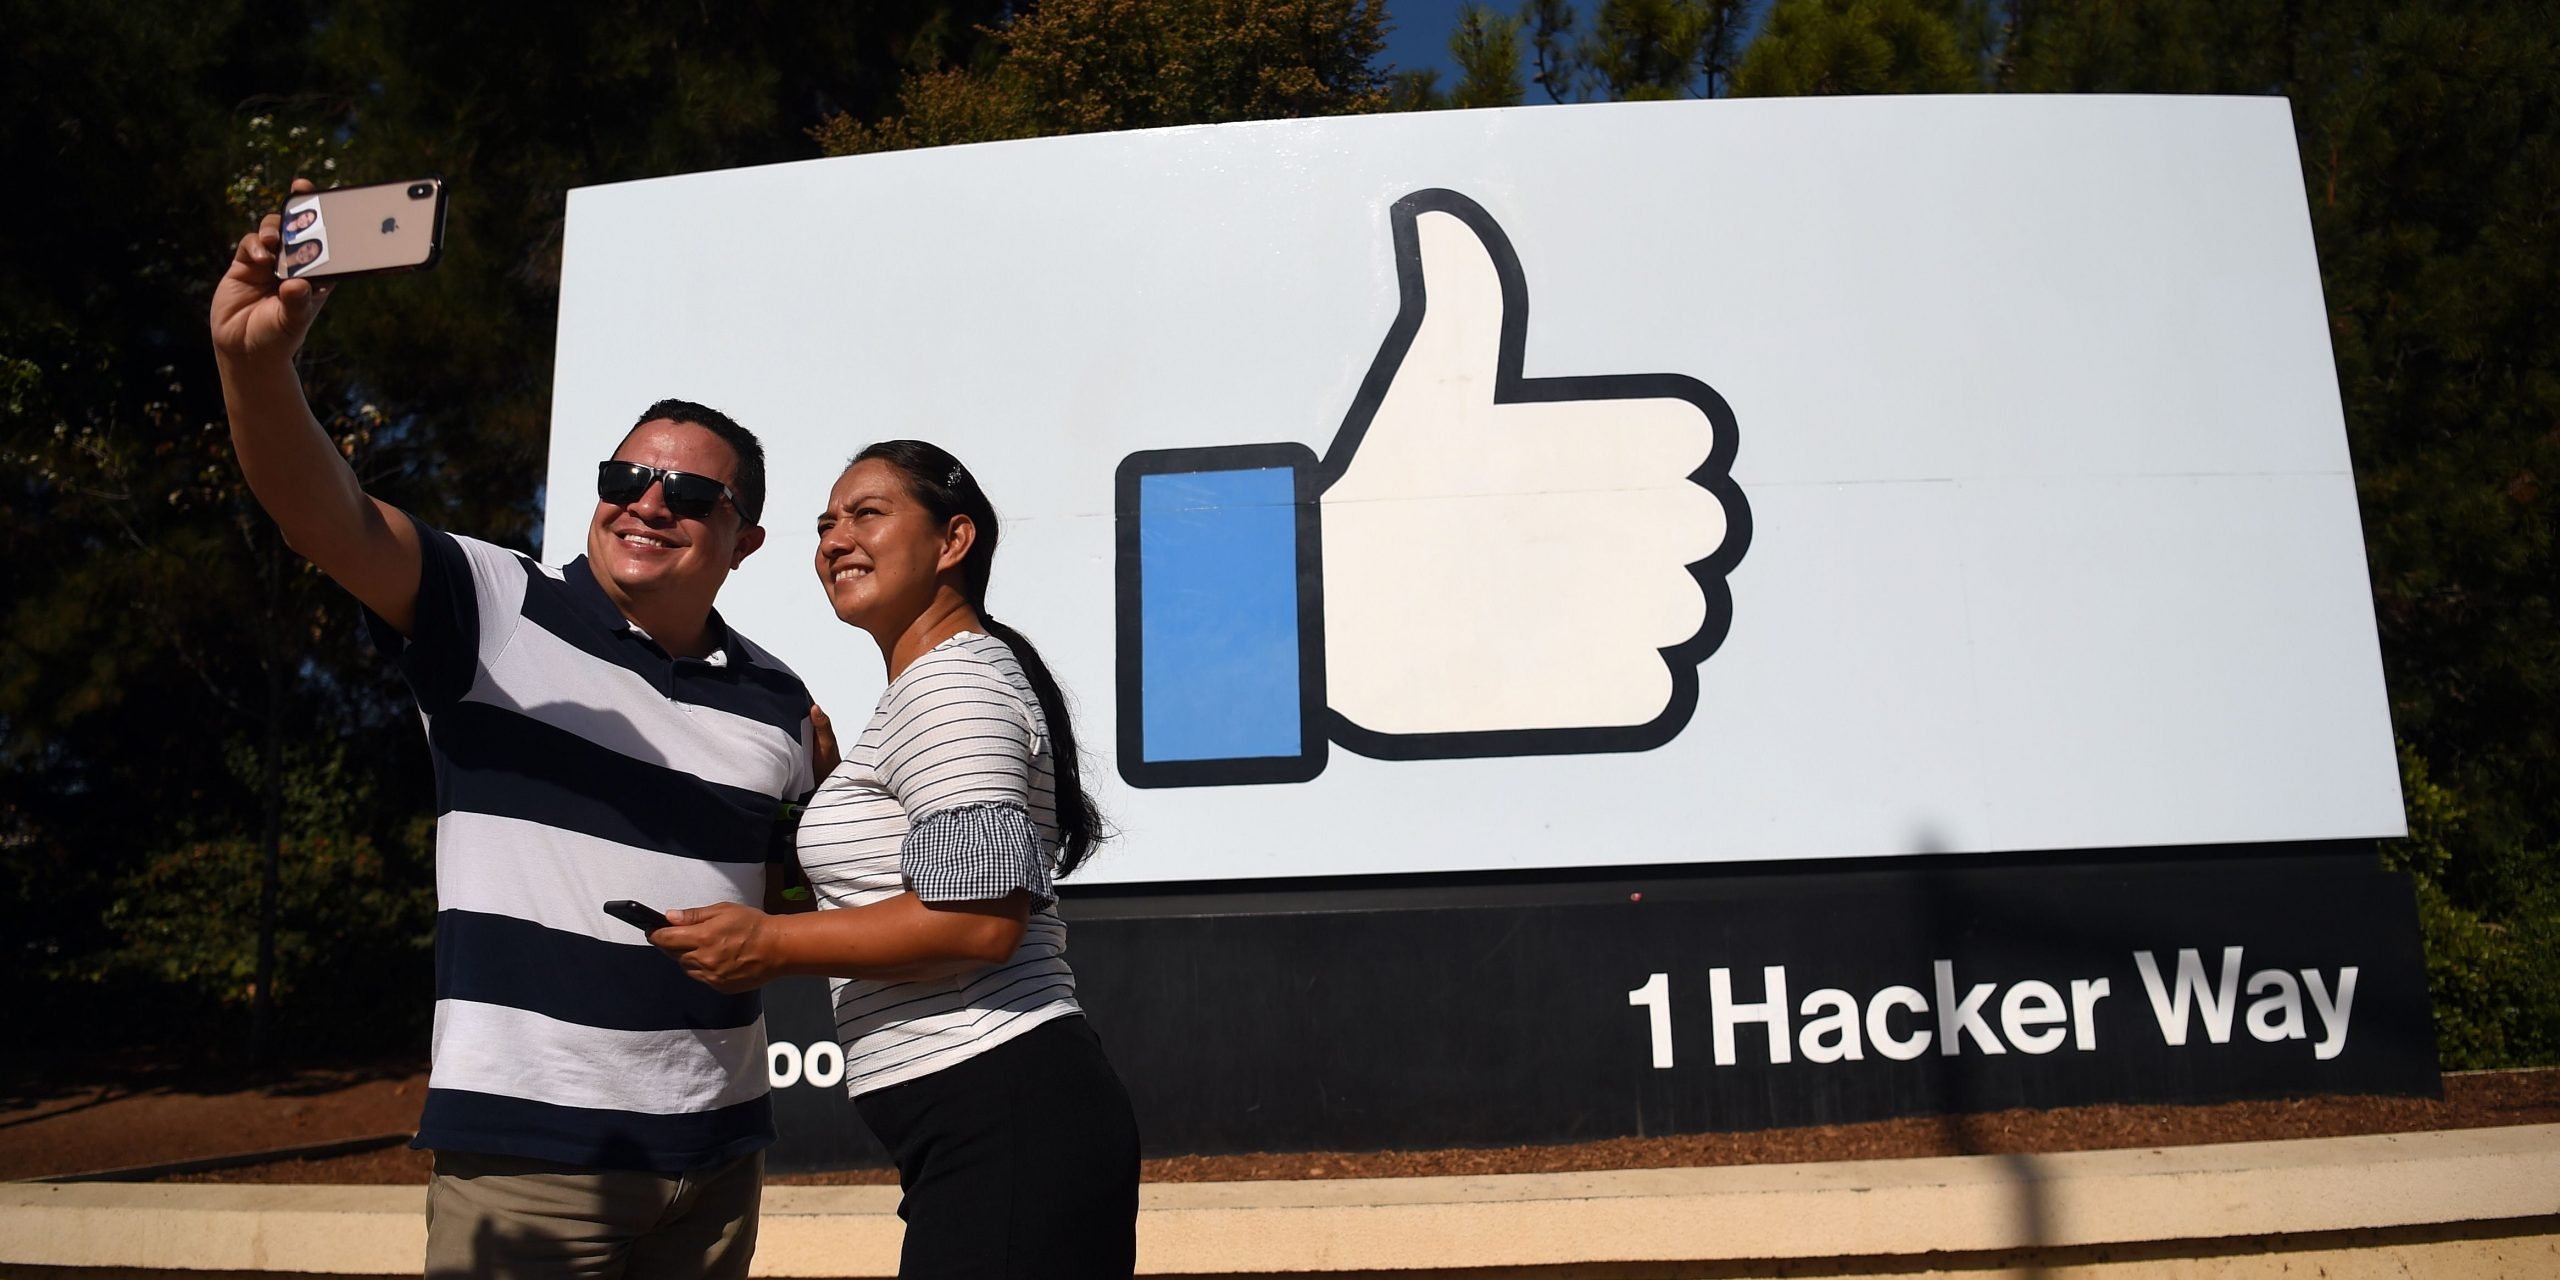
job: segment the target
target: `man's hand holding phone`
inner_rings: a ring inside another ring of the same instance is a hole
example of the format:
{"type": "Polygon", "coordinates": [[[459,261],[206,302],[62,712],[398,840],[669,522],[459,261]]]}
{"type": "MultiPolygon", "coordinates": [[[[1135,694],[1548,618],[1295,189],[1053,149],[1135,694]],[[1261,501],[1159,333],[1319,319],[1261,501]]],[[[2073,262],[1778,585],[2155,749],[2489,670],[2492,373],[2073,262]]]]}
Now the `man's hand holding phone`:
{"type": "Polygon", "coordinates": [[[294,361],[333,286],[319,279],[365,272],[419,269],[432,264],[441,237],[444,186],[438,180],[319,191],[308,180],[296,178],[285,203],[292,212],[269,214],[239,242],[211,301],[210,325],[236,459],[250,488],[290,545],[404,636],[413,630],[422,564],[419,535],[408,516],[368,495],[347,459],[310,409],[294,361]],[[359,233],[328,247],[329,263],[310,262],[289,270],[279,265],[292,245],[316,240],[328,215],[318,207],[334,198],[342,213],[338,231],[359,233]],[[412,201],[429,215],[424,223],[413,222],[412,201]],[[400,213],[381,212],[395,198],[400,213]]]}
{"type": "MultiPolygon", "coordinates": [[[[277,264],[283,246],[282,215],[270,214],[236,245],[235,257],[214,292],[211,321],[217,358],[249,367],[275,361],[289,364],[298,352],[332,286],[301,279],[279,280],[277,264]]],[[[309,180],[296,178],[290,188],[296,196],[316,190],[309,180]]]]}

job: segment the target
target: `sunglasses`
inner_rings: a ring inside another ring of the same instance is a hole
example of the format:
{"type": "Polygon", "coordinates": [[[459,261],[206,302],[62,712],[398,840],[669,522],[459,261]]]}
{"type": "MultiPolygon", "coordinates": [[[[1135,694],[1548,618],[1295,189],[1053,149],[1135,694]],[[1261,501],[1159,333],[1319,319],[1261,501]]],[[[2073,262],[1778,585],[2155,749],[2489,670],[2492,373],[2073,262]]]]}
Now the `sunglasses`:
{"type": "Polygon", "coordinates": [[[598,465],[597,496],[603,502],[626,506],[640,499],[654,483],[661,485],[664,505],[671,514],[682,518],[703,519],[725,498],[735,505],[736,497],[730,487],[714,478],[687,472],[652,467],[629,461],[605,461],[598,465]]]}

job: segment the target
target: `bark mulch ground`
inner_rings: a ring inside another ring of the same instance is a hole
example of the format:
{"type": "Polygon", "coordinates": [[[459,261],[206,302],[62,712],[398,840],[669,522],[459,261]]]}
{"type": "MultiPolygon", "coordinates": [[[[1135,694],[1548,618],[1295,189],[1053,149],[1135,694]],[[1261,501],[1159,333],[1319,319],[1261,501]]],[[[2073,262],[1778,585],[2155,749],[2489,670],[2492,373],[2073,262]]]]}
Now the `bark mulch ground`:
{"type": "MultiPolygon", "coordinates": [[[[2201,1144],[2560,1122],[2560,1069],[2448,1074],[2442,1099],[2333,1097],[2196,1106],[2117,1105],[2000,1112],[1749,1132],[1606,1140],[1567,1146],[1165,1157],[1146,1160],[1144,1177],[1157,1182],[1496,1174],[2023,1153],[2201,1144]]],[[[409,1063],[386,1068],[314,1070],[256,1084],[191,1081],[146,1075],[88,1087],[23,1088],[0,1097],[0,1180],[40,1177],[323,1143],[413,1128],[426,1077],[409,1063]]],[[[181,1176],[183,1181],[422,1185],[429,1175],[427,1154],[396,1147],[329,1159],[283,1161],[181,1176]]],[[[888,1169],[773,1177],[778,1185],[893,1184],[888,1169]]]]}

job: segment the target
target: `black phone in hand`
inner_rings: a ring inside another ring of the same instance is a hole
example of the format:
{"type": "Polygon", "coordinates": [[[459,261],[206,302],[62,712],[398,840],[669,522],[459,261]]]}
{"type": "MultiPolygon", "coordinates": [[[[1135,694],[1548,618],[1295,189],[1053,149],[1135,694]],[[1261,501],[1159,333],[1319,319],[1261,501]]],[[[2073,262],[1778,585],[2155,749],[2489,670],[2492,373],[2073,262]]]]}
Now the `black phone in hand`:
{"type": "Polygon", "coordinates": [[[612,900],[603,904],[603,910],[608,914],[647,933],[671,927],[670,922],[660,911],[633,900],[612,900]]]}

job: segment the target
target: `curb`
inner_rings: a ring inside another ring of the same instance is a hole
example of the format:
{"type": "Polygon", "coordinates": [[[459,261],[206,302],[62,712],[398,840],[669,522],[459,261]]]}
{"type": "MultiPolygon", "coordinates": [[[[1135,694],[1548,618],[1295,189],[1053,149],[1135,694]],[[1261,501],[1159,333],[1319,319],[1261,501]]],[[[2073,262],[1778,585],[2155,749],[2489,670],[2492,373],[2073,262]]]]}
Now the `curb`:
{"type": "Polygon", "coordinates": [[[408,1143],[416,1137],[412,1130],[364,1137],[159,1163],[35,1177],[15,1180],[24,1183],[146,1182],[173,1176],[294,1160],[319,1159],[363,1153],[408,1143]]]}
{"type": "MultiPolygon", "coordinates": [[[[1157,1275],[1303,1275],[1398,1271],[1408,1274],[1574,1266],[1576,1275],[1684,1274],[1903,1274],[1966,1265],[2099,1264],[2098,1274],[2143,1274],[2154,1263],[2182,1275],[2256,1275],[2334,1255],[2378,1270],[2435,1274],[2560,1273],[2560,1124],[2143,1150],[1557,1174],[1149,1185],[1142,1190],[1139,1273],[1157,1275]]],[[[64,1183],[0,1185],[0,1266],[341,1275],[416,1274],[424,1243],[421,1188],[64,1183]]],[[[894,1187],[769,1187],[755,1273],[799,1277],[894,1276],[900,1235],[894,1187]]]]}

